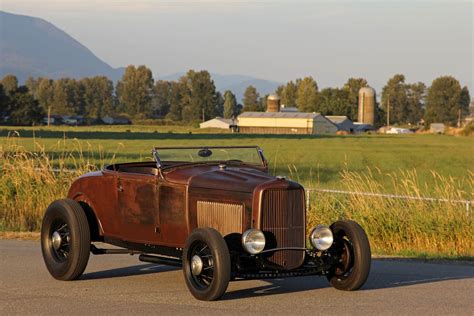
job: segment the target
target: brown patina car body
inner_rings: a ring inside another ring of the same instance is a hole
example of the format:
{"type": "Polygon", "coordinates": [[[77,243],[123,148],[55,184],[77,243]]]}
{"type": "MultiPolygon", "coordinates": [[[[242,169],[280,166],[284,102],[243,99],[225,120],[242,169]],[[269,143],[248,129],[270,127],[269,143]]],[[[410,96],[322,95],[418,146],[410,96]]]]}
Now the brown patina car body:
{"type": "MultiPolygon", "coordinates": [[[[188,285],[193,295],[200,299],[218,299],[225,291],[228,281],[237,278],[265,278],[316,274],[327,275],[329,279],[346,274],[363,269],[357,279],[344,289],[356,289],[364,283],[370,266],[370,248],[365,243],[360,251],[360,234],[354,237],[344,229],[338,241],[336,228],[332,226],[331,247],[323,251],[306,247],[306,212],[304,188],[300,184],[281,177],[269,175],[267,161],[258,147],[229,147],[235,150],[254,148],[260,159],[259,163],[249,164],[237,159],[192,162],[162,160],[159,152],[170,148],[155,148],[153,152],[154,161],[116,164],[108,166],[104,170],[83,175],[71,185],[67,200],[76,202],[87,218],[92,254],[102,254],[118,252],[131,253],[140,253],[140,260],[145,261],[183,266],[188,285]],[[264,249],[256,253],[249,253],[243,245],[243,235],[252,229],[264,234],[264,249]],[[197,250],[190,254],[194,238],[193,233],[197,234],[197,240],[205,247],[212,249],[215,241],[229,254],[221,255],[213,250],[200,258],[197,250]],[[192,283],[201,274],[203,262],[210,269],[214,269],[211,281],[192,283]],[[113,244],[124,249],[100,249],[93,245],[97,241],[113,244]],[[218,288],[207,289],[223,275],[225,280],[218,288]],[[219,265],[224,266],[224,272],[218,271],[219,265]]],[[[75,250],[62,245],[74,237],[74,229],[66,235],[49,220],[45,217],[42,233],[44,261],[49,257],[62,259],[62,250],[69,255],[75,250]]],[[[211,155],[213,150],[225,151],[227,147],[189,147],[185,150],[196,150],[202,158],[211,155]]],[[[53,273],[47,261],[48,269],[57,279],[76,279],[81,273],[66,277],[53,273]]],[[[71,227],[74,222],[63,220],[71,227]]],[[[357,225],[353,221],[345,225],[357,225]]]]}

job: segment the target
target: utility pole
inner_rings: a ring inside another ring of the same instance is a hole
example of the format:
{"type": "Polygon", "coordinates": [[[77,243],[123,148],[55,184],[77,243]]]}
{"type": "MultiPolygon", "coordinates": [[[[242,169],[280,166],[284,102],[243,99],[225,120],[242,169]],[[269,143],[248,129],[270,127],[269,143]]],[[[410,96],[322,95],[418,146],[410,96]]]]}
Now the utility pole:
{"type": "Polygon", "coordinates": [[[51,116],[51,106],[49,106],[48,108],[47,117],[48,115],[47,120],[47,124],[48,128],[50,126],[51,116]]]}
{"type": "Polygon", "coordinates": [[[459,128],[461,127],[462,119],[462,111],[460,107],[458,110],[458,122],[457,127],[459,128]]]}
{"type": "Polygon", "coordinates": [[[203,107],[202,112],[202,122],[205,122],[205,112],[203,107]]]}

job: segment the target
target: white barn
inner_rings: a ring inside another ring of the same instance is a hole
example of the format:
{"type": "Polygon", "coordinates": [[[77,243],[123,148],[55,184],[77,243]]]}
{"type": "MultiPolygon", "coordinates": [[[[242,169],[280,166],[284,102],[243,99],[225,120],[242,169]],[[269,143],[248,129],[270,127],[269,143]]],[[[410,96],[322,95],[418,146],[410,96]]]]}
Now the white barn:
{"type": "Polygon", "coordinates": [[[232,126],[230,125],[234,125],[232,119],[227,119],[219,117],[217,117],[210,120],[200,123],[200,128],[213,128],[228,129],[232,126]]]}

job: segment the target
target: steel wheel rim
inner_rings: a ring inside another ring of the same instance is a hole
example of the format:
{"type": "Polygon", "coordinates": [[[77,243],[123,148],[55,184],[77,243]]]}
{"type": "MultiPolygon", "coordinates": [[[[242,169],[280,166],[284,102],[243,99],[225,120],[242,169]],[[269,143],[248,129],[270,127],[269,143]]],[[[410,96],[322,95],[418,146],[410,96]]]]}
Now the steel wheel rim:
{"type": "Polygon", "coordinates": [[[67,260],[70,254],[70,230],[68,224],[64,221],[60,219],[54,221],[51,227],[49,235],[49,239],[50,247],[54,256],[57,261],[63,262],[67,260]]]}
{"type": "Polygon", "coordinates": [[[211,286],[212,282],[214,278],[214,258],[211,250],[205,242],[201,241],[196,241],[191,245],[189,254],[188,255],[189,272],[192,281],[194,285],[198,288],[202,289],[206,289],[211,286]],[[201,259],[202,263],[202,268],[199,274],[195,275],[193,272],[192,262],[192,258],[197,256],[201,259]]]}
{"type": "Polygon", "coordinates": [[[340,280],[344,280],[348,278],[352,272],[354,265],[354,254],[352,242],[351,243],[350,239],[345,235],[338,237],[339,251],[340,257],[339,261],[336,265],[334,270],[334,274],[336,278],[340,280]]]}

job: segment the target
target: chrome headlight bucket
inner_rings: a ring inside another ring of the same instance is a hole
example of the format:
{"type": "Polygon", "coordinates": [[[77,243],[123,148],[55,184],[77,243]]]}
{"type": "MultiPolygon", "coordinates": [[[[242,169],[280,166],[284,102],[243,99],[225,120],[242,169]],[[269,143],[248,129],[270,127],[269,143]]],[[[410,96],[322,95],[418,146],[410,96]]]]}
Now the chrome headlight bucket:
{"type": "Polygon", "coordinates": [[[252,254],[257,254],[263,251],[265,246],[266,241],[263,232],[257,229],[249,229],[244,232],[242,236],[242,244],[243,248],[249,253],[252,254]]]}
{"type": "Polygon", "coordinates": [[[310,241],[313,247],[319,250],[323,251],[329,249],[333,243],[334,237],[333,239],[333,234],[330,228],[326,226],[322,225],[317,225],[319,226],[314,227],[311,232],[310,235],[310,241]]]}

